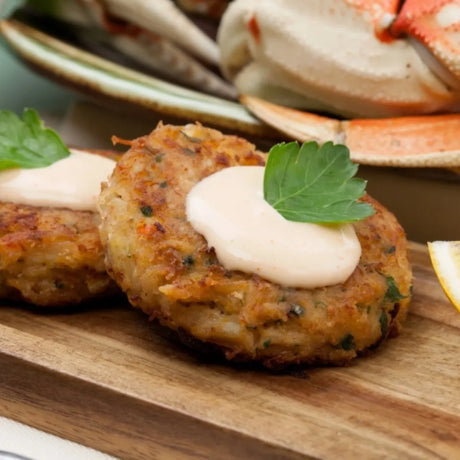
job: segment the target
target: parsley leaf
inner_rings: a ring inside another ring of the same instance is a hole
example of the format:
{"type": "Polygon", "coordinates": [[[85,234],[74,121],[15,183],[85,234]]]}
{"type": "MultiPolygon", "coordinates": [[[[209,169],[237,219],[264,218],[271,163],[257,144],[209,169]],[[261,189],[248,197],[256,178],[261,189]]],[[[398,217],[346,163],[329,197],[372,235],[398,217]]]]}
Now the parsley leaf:
{"type": "Polygon", "coordinates": [[[47,166],[63,158],[67,157],[70,153],[68,149],[57,134],[49,128],[45,128],[36,111],[32,109],[24,109],[22,116],[22,120],[15,114],[7,110],[0,110],[0,170],[12,168],[37,168],[47,166]]]}
{"type": "Polygon", "coordinates": [[[270,151],[265,170],[264,181],[264,198],[272,206],[285,218],[292,221],[318,223],[340,223],[358,221],[372,215],[375,211],[370,204],[356,201],[364,194],[366,181],[358,178],[353,178],[359,167],[350,160],[348,147],[341,145],[335,145],[328,141],[319,148],[317,142],[307,142],[301,146],[296,142],[276,144],[270,151]]]}
{"type": "Polygon", "coordinates": [[[391,302],[397,302],[400,300],[407,298],[407,296],[402,295],[399,290],[393,277],[388,275],[383,275],[386,279],[387,285],[388,287],[385,296],[385,298],[391,302]]]}

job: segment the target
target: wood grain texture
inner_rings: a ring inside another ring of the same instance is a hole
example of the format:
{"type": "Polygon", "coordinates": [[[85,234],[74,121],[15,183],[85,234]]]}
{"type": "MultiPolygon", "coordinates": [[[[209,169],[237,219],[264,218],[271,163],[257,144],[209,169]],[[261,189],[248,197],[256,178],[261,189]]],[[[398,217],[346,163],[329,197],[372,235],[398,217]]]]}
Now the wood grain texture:
{"type": "Polygon", "coordinates": [[[412,244],[412,257],[415,275],[414,296],[411,311],[402,334],[370,357],[360,358],[345,368],[305,368],[298,374],[276,374],[250,367],[238,367],[208,360],[163,337],[144,315],[126,305],[100,306],[78,312],[45,314],[7,305],[0,306],[0,414],[126,459],[155,458],[265,458],[269,459],[402,458],[460,458],[460,365],[460,316],[447,300],[434,275],[425,247],[412,244]]]}

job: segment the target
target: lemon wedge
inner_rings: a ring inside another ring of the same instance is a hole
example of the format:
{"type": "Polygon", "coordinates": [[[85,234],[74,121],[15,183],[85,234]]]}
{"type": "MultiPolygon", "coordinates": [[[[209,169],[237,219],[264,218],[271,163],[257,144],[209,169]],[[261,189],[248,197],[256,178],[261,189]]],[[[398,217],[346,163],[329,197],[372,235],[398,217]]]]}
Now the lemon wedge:
{"type": "Polygon", "coordinates": [[[460,241],[435,241],[433,242],[428,242],[428,249],[435,272],[446,295],[460,313],[460,241]]]}

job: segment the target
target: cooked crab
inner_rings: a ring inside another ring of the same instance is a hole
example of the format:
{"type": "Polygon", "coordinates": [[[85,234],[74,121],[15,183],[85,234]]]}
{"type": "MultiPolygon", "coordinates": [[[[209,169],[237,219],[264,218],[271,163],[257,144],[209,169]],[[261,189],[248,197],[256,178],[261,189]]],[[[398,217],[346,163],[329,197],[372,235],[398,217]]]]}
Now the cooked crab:
{"type": "Polygon", "coordinates": [[[301,0],[156,0],[71,0],[53,5],[53,14],[80,24],[107,31],[106,42],[145,65],[195,87],[227,97],[236,96],[235,88],[220,77],[212,67],[220,65],[225,76],[232,81],[240,93],[260,97],[274,103],[312,111],[324,111],[347,117],[382,117],[460,111],[460,45],[457,30],[460,25],[460,0],[310,0],[307,4],[301,0]],[[216,42],[188,18],[187,13],[196,13],[215,18],[222,17],[216,42]]]}
{"type": "Polygon", "coordinates": [[[311,0],[307,3],[301,0],[165,0],[148,1],[133,0],[71,0],[59,3],[54,14],[85,26],[88,31],[91,24],[107,33],[105,40],[124,53],[172,78],[203,90],[234,98],[237,89],[246,107],[262,120],[292,138],[341,141],[348,145],[355,160],[366,164],[402,166],[460,167],[460,142],[457,135],[460,117],[460,92],[460,0],[311,0]],[[221,18],[217,44],[189,19],[188,14],[216,19],[221,18]],[[352,120],[341,121],[295,110],[332,113],[352,120]],[[224,74],[234,85],[223,80],[212,68],[220,63],[224,74]],[[437,113],[453,113],[438,117],[437,113]]]}
{"type": "Polygon", "coordinates": [[[339,120],[301,111],[271,103],[256,97],[244,96],[240,99],[252,113],[286,135],[301,142],[312,140],[322,143],[330,141],[346,144],[350,150],[350,157],[358,163],[379,166],[410,167],[440,167],[454,169],[460,173],[460,116],[456,114],[449,114],[392,118],[339,120]]]}
{"type": "Polygon", "coordinates": [[[242,102],[259,118],[291,137],[302,141],[314,139],[320,142],[331,140],[348,144],[353,160],[361,163],[385,166],[438,167],[458,168],[460,164],[460,115],[439,113],[460,111],[460,0],[381,0],[377,1],[339,0],[310,1],[307,9],[301,0],[281,0],[274,2],[266,0],[235,0],[228,9],[221,24],[218,40],[221,47],[223,70],[243,95],[242,102]],[[343,121],[295,110],[299,109],[328,112],[353,119],[343,121]],[[379,119],[357,119],[352,117],[391,117],[379,119]]]}
{"type": "Polygon", "coordinates": [[[457,31],[460,26],[460,0],[408,0],[404,3],[397,0],[310,0],[307,5],[303,0],[234,0],[226,11],[219,30],[218,41],[221,51],[222,68],[226,76],[234,82],[240,93],[256,96],[276,103],[306,110],[323,111],[347,117],[382,117],[460,111],[460,43],[457,31]]]}

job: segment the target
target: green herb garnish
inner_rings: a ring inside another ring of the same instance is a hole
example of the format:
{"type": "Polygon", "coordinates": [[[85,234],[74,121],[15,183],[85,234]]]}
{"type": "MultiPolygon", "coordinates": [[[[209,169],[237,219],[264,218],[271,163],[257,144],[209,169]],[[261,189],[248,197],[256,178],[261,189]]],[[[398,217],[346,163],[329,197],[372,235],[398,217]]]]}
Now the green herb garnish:
{"type": "Polygon", "coordinates": [[[158,163],[161,163],[163,159],[163,158],[165,155],[165,153],[160,153],[155,157],[155,161],[158,163]]]}
{"type": "Polygon", "coordinates": [[[358,221],[370,216],[375,212],[370,204],[356,201],[364,194],[366,183],[365,179],[353,178],[359,167],[351,161],[348,148],[343,145],[334,145],[330,141],[319,147],[316,142],[305,143],[301,146],[296,142],[276,144],[270,151],[265,170],[264,181],[264,198],[272,206],[285,218],[292,221],[318,223],[340,223],[358,221]]]}
{"type": "Polygon", "coordinates": [[[388,327],[388,317],[385,311],[382,311],[379,318],[379,322],[382,335],[385,335],[386,332],[388,327]]]}
{"type": "Polygon", "coordinates": [[[384,252],[387,254],[392,254],[396,251],[396,247],[394,246],[389,246],[391,247],[386,248],[384,252]]]}
{"type": "Polygon", "coordinates": [[[382,275],[386,277],[387,286],[387,290],[385,294],[385,298],[391,302],[397,302],[402,299],[407,298],[407,296],[401,294],[399,290],[393,277],[388,275],[382,275]]]}
{"type": "Polygon", "coordinates": [[[54,284],[57,289],[63,289],[64,287],[64,283],[62,283],[62,282],[58,280],[54,280],[54,284]]]}
{"type": "Polygon", "coordinates": [[[151,206],[145,205],[143,206],[141,206],[140,209],[141,213],[146,217],[151,217],[153,214],[153,210],[151,206]]]}
{"type": "Polygon", "coordinates": [[[193,266],[195,261],[193,256],[192,255],[188,255],[184,257],[183,257],[182,261],[183,265],[189,266],[189,267],[193,266]]]}
{"type": "Polygon", "coordinates": [[[351,333],[347,334],[341,339],[340,344],[341,348],[346,351],[347,351],[351,350],[355,348],[355,342],[354,337],[351,333]]]}
{"type": "Polygon", "coordinates": [[[36,111],[32,109],[24,109],[22,116],[22,121],[17,115],[10,111],[6,110],[0,110],[0,170],[15,168],[36,168],[45,167],[70,155],[70,152],[58,135],[58,134],[49,128],[45,128],[36,111]]]}

